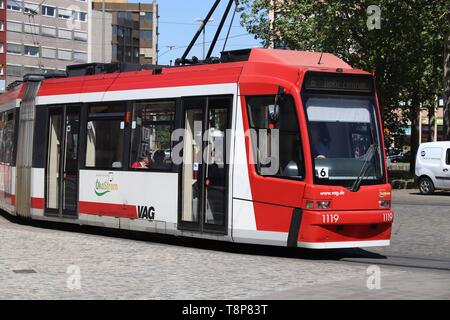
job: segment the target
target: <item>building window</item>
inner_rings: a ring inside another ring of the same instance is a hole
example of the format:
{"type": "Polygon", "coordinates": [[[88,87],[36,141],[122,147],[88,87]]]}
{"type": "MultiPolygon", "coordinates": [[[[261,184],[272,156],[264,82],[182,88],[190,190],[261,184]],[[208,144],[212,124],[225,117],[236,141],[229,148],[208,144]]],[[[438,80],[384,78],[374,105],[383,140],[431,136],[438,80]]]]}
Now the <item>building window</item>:
{"type": "Polygon", "coordinates": [[[68,20],[73,18],[74,14],[72,10],[70,10],[59,8],[58,11],[58,16],[61,20],[62,19],[68,20]]]}
{"type": "Polygon", "coordinates": [[[22,32],[22,23],[18,22],[8,21],[7,24],[7,30],[9,31],[18,32],[22,32]]]}
{"type": "Polygon", "coordinates": [[[45,58],[56,59],[57,55],[57,50],[54,48],[52,48],[42,47],[41,50],[42,57],[45,58]]]}
{"type": "Polygon", "coordinates": [[[72,60],[72,51],[68,50],[60,49],[58,49],[58,59],[63,60],[72,60]]]}
{"type": "Polygon", "coordinates": [[[153,13],[151,12],[141,12],[140,14],[140,18],[141,22],[150,23],[152,22],[153,17],[153,13]]]}
{"type": "Polygon", "coordinates": [[[39,57],[39,48],[38,46],[24,45],[24,55],[34,57],[39,57]]]}
{"type": "Polygon", "coordinates": [[[24,32],[26,33],[38,35],[40,33],[39,29],[40,29],[39,25],[25,24],[24,25],[24,32]]]}
{"type": "Polygon", "coordinates": [[[117,34],[118,38],[119,38],[123,39],[124,37],[124,28],[120,27],[118,27],[117,30],[117,34]]]}
{"type": "Polygon", "coordinates": [[[90,106],[89,111],[87,129],[86,156],[86,160],[85,164],[88,168],[107,169],[121,169],[123,166],[123,152],[125,125],[125,103],[123,104],[114,104],[90,106]]]}
{"type": "Polygon", "coordinates": [[[125,20],[126,18],[126,12],[121,12],[120,10],[117,14],[118,19],[120,19],[125,20]]]}
{"type": "Polygon", "coordinates": [[[43,16],[54,17],[56,16],[56,8],[54,7],[43,5],[41,9],[41,12],[43,16]]]}
{"type": "Polygon", "coordinates": [[[2,42],[0,42],[0,53],[4,53],[4,43],[2,42]]]}
{"type": "Polygon", "coordinates": [[[175,101],[170,101],[160,102],[140,102],[134,104],[133,119],[133,127],[131,144],[131,159],[130,164],[131,168],[138,169],[163,170],[171,170],[172,166],[171,155],[171,136],[174,129],[175,109],[175,101]],[[142,165],[144,156],[148,159],[147,166],[142,165]]]}
{"type": "Polygon", "coordinates": [[[85,52],[74,52],[73,57],[74,60],[78,62],[87,62],[87,53],[85,52]]]}
{"type": "Polygon", "coordinates": [[[115,44],[113,44],[112,47],[112,54],[113,58],[117,56],[118,48],[119,47],[115,44]]]}
{"type": "Polygon", "coordinates": [[[0,21],[0,31],[4,31],[4,21],[0,21]]]}
{"type": "Polygon", "coordinates": [[[152,30],[141,30],[140,32],[140,36],[141,40],[146,41],[152,41],[153,35],[153,34],[152,30]]]}
{"type": "Polygon", "coordinates": [[[22,54],[23,47],[22,44],[8,43],[7,44],[7,53],[11,54],[15,54],[20,55],[22,54]]]}
{"type": "Polygon", "coordinates": [[[75,11],[74,14],[75,20],[82,21],[82,22],[86,22],[87,20],[87,13],[85,12],[81,12],[75,11]]]}
{"type": "Polygon", "coordinates": [[[41,34],[44,36],[52,37],[56,37],[57,33],[57,29],[53,27],[41,26],[41,34]]]}
{"type": "Polygon", "coordinates": [[[80,41],[87,42],[88,38],[88,34],[85,32],[78,31],[74,31],[74,39],[80,41]]]}
{"type": "Polygon", "coordinates": [[[23,8],[24,13],[26,13],[32,15],[37,15],[39,12],[39,4],[27,3],[25,1],[23,8]]]}
{"type": "Polygon", "coordinates": [[[16,65],[8,64],[6,68],[6,72],[8,76],[18,77],[22,77],[22,66],[20,65],[16,65]]]}
{"type": "Polygon", "coordinates": [[[72,37],[72,32],[71,30],[63,29],[58,29],[58,37],[64,39],[70,39],[71,41],[72,37]]]}
{"type": "Polygon", "coordinates": [[[21,2],[20,0],[8,0],[7,3],[7,9],[13,11],[21,12],[22,11],[22,7],[21,2]]]}

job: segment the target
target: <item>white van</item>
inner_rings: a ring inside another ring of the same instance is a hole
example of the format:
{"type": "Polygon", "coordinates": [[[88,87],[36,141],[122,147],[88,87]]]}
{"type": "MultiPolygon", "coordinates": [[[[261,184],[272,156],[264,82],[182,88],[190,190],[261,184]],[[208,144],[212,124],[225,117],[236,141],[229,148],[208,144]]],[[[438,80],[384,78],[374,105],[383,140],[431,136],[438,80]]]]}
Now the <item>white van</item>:
{"type": "Polygon", "coordinates": [[[419,185],[419,189],[422,194],[432,194],[436,189],[445,190],[450,190],[450,141],[443,142],[434,142],[421,144],[418,151],[416,161],[415,175],[419,185]]]}

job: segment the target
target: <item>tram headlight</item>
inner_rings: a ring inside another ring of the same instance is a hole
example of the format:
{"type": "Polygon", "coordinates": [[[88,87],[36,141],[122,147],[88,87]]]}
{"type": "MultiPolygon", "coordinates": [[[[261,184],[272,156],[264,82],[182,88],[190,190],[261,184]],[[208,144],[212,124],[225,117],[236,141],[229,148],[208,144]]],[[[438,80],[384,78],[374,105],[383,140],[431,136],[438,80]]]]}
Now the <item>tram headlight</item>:
{"type": "Polygon", "coordinates": [[[391,201],[389,200],[380,200],[379,203],[380,208],[385,209],[390,209],[391,205],[391,201]]]}
{"type": "Polygon", "coordinates": [[[314,209],[314,201],[307,201],[306,204],[306,209],[314,209]]]}
{"type": "Polygon", "coordinates": [[[307,200],[306,203],[306,209],[315,210],[313,209],[322,210],[327,210],[331,208],[331,201],[321,201],[307,200]]]}
{"type": "Polygon", "coordinates": [[[317,209],[330,209],[331,207],[331,201],[317,201],[316,205],[317,209]]]}

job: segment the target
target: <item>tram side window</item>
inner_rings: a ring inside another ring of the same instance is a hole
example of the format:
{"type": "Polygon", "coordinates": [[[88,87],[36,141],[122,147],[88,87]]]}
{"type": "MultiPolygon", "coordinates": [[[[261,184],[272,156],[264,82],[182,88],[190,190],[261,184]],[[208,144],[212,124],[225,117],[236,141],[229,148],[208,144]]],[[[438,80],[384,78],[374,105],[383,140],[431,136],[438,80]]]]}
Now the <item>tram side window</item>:
{"type": "Polygon", "coordinates": [[[270,110],[274,110],[275,96],[256,96],[247,98],[247,103],[249,119],[253,156],[258,174],[266,176],[273,176],[283,178],[303,179],[304,173],[304,162],[300,132],[295,104],[292,96],[285,96],[279,104],[279,115],[278,120],[270,120],[270,110]]]}
{"type": "Polygon", "coordinates": [[[172,150],[171,136],[174,129],[175,109],[175,101],[160,101],[158,102],[136,102],[133,106],[133,117],[131,147],[131,158],[130,165],[132,169],[149,170],[171,170],[172,166],[171,154],[172,150]]]}
{"type": "Polygon", "coordinates": [[[87,168],[106,169],[121,169],[123,166],[123,154],[125,123],[125,104],[105,104],[100,105],[93,105],[89,106],[88,120],[87,125],[86,160],[85,164],[87,168]]]}
{"type": "Polygon", "coordinates": [[[14,112],[4,112],[0,117],[0,160],[2,163],[10,165],[14,164],[14,133],[15,127],[14,116],[14,112]]]}
{"type": "Polygon", "coordinates": [[[447,149],[446,158],[446,164],[449,165],[450,165],[450,149],[447,149]]]}

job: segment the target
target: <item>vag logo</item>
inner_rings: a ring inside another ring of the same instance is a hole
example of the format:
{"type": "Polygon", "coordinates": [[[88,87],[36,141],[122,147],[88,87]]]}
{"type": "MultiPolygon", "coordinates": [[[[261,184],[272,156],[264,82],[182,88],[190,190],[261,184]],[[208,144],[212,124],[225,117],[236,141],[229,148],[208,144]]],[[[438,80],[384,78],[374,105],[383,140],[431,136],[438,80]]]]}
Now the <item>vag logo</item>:
{"type": "Polygon", "coordinates": [[[152,220],[156,219],[155,218],[155,208],[153,207],[142,206],[138,206],[138,215],[139,219],[152,220]]]}

